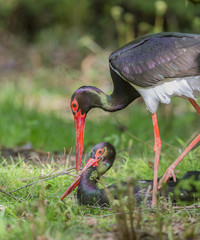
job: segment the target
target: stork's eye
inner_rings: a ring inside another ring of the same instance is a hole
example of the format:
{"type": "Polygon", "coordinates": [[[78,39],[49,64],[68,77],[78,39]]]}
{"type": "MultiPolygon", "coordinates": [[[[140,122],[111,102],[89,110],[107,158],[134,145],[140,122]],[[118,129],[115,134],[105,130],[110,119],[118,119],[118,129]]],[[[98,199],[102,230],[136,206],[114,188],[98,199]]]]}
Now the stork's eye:
{"type": "Polygon", "coordinates": [[[95,158],[99,158],[104,152],[104,149],[98,149],[95,154],[95,158]]]}
{"type": "Polygon", "coordinates": [[[76,99],[74,99],[71,103],[71,107],[73,112],[77,112],[78,108],[78,103],[76,99]]]}

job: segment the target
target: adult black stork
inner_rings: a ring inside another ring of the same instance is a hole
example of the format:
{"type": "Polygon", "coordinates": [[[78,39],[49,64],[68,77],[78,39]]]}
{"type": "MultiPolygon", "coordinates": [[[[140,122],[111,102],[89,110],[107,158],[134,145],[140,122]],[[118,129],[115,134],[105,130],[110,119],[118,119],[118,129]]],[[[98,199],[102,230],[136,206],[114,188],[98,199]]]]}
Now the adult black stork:
{"type": "MultiPolygon", "coordinates": [[[[98,189],[98,181],[101,177],[104,174],[111,168],[115,160],[115,156],[116,154],[115,149],[110,143],[106,142],[101,142],[96,145],[92,150],[88,161],[83,169],[63,195],[62,198],[63,199],[68,195],[78,186],[77,197],[79,205],[93,205],[108,206],[110,203],[106,193],[104,189],[98,189]]],[[[185,174],[182,179],[178,180],[178,178],[176,183],[171,179],[165,187],[163,191],[160,192],[160,195],[168,198],[169,193],[173,193],[173,201],[179,200],[186,201],[194,201],[195,196],[199,197],[200,189],[196,188],[199,184],[200,178],[200,172],[196,171],[192,171],[185,174]],[[184,181],[189,179],[193,181],[184,181]]],[[[128,183],[124,182],[117,184],[113,184],[107,187],[107,188],[115,199],[119,199],[119,193],[125,196],[130,194],[130,187],[136,201],[139,205],[146,197],[146,204],[151,207],[152,195],[148,193],[149,186],[152,187],[153,185],[153,180],[132,180],[128,183]]]]}
{"type": "Polygon", "coordinates": [[[146,104],[147,109],[151,112],[154,132],[154,146],[155,156],[154,173],[153,196],[152,206],[156,204],[156,194],[158,187],[160,188],[162,183],[166,183],[171,176],[176,181],[174,170],[187,153],[200,141],[200,133],[198,135],[172,165],[168,168],[160,181],[159,186],[157,180],[160,154],[161,148],[161,142],[158,125],[156,112],[158,107],[159,102],[169,104],[172,96],[180,97],[188,99],[200,115],[200,108],[195,101],[200,94],[200,34],[170,33],[158,33],[140,37],[129,43],[110,55],[109,59],[110,71],[114,86],[113,94],[108,95],[96,87],[84,86],[76,90],[72,96],[71,101],[71,108],[74,115],[76,140],[76,160],[77,172],[80,168],[83,148],[85,121],[86,116],[89,110],[96,107],[111,112],[117,111],[122,109],[141,96],[146,104]]]}

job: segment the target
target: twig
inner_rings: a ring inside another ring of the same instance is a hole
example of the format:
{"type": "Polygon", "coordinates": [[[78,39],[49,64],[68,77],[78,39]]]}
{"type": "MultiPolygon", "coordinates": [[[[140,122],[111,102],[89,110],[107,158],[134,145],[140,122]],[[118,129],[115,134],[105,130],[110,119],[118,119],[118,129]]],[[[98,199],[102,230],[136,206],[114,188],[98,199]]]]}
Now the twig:
{"type": "Polygon", "coordinates": [[[192,210],[200,208],[200,205],[196,204],[198,205],[184,206],[174,206],[173,209],[178,210],[192,210]]]}
{"type": "MultiPolygon", "coordinates": [[[[200,130],[200,129],[197,129],[188,140],[184,145],[184,150],[186,147],[187,146],[188,146],[191,141],[199,134],[200,130]]],[[[196,149],[199,145],[199,143],[197,143],[192,149],[192,150],[196,149]]]]}
{"type": "MultiPolygon", "coordinates": [[[[38,179],[44,179],[50,176],[55,175],[56,175],[56,176],[60,174],[63,175],[65,174],[66,171],[71,172],[69,171],[75,169],[75,167],[70,167],[70,168],[63,170],[59,172],[55,172],[46,174],[47,175],[42,175],[38,176],[38,179]],[[63,172],[64,174],[62,174],[63,172]]],[[[26,179],[21,179],[21,181],[25,182],[31,179],[29,178],[24,178],[26,179]]],[[[77,175],[70,173],[67,174],[75,177],[77,176],[77,175]]],[[[34,176],[33,178],[35,178],[34,176]]]]}
{"type": "Polygon", "coordinates": [[[48,175],[43,176],[39,176],[38,180],[35,181],[31,183],[27,184],[26,185],[14,190],[13,190],[8,193],[12,193],[17,191],[31,186],[37,183],[51,179],[62,175],[67,175],[65,174],[75,176],[77,175],[71,174],[71,173],[75,167],[72,167],[70,168],[58,173],[58,174],[53,173],[53,176],[47,177],[46,176],[48,175]],[[72,170],[69,170],[70,169],[72,170]]]}
{"type": "Polygon", "coordinates": [[[34,186],[33,187],[29,192],[27,196],[27,200],[31,194],[36,186],[36,185],[39,181],[39,179],[38,179],[34,182],[34,186]]]}
{"type": "Polygon", "coordinates": [[[151,149],[154,150],[154,147],[147,143],[148,142],[143,141],[131,133],[129,131],[125,129],[124,132],[128,135],[133,138],[137,141],[147,146],[151,149]]]}
{"type": "Polygon", "coordinates": [[[25,202],[20,199],[16,197],[5,191],[1,189],[0,188],[0,192],[10,197],[15,199],[16,200],[20,202],[25,202]]]}

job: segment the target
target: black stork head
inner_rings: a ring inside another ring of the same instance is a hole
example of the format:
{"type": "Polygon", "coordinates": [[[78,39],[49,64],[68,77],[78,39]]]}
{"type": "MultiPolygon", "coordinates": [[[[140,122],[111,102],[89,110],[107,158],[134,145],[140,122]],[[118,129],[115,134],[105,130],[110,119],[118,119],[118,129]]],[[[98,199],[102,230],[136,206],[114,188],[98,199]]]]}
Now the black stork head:
{"type": "Polygon", "coordinates": [[[75,129],[76,149],[76,168],[77,172],[79,171],[81,163],[82,158],[83,146],[84,137],[85,121],[87,113],[90,109],[98,106],[99,108],[102,104],[101,103],[103,97],[103,92],[97,88],[93,87],[87,87],[83,86],[75,91],[71,99],[71,106],[72,112],[74,116],[75,129]]]}
{"type": "Polygon", "coordinates": [[[134,100],[141,95],[126,81],[125,81],[116,73],[110,68],[111,74],[112,79],[114,84],[114,88],[112,94],[108,95],[101,90],[95,87],[91,86],[84,86],[76,90],[72,96],[71,101],[71,106],[72,112],[74,116],[75,127],[76,149],[76,168],[77,172],[79,171],[81,164],[83,148],[85,122],[86,116],[89,110],[93,108],[100,108],[106,111],[110,112],[114,112],[124,108],[128,105],[134,100]]]}
{"type": "Polygon", "coordinates": [[[79,174],[75,179],[68,189],[65,192],[62,197],[62,199],[63,199],[73,191],[79,184],[82,176],[85,175],[86,177],[86,181],[92,181],[96,182],[95,178],[94,180],[89,179],[91,174],[91,172],[96,171],[97,173],[97,179],[99,178],[111,168],[115,159],[116,153],[114,146],[107,142],[103,142],[96,144],[93,148],[90,154],[90,158],[88,160],[86,164],[79,174]]]}

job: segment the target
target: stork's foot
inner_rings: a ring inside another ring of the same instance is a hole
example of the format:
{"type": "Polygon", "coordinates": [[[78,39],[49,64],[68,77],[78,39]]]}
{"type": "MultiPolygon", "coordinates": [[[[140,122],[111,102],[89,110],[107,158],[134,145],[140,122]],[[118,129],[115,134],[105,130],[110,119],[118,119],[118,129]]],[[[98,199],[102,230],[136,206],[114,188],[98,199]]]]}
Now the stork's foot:
{"type": "Polygon", "coordinates": [[[173,177],[174,182],[176,182],[176,177],[174,173],[174,167],[170,166],[165,172],[161,179],[160,180],[158,185],[158,189],[159,189],[161,188],[163,184],[167,184],[167,183],[171,177],[172,179],[173,177]]]}

